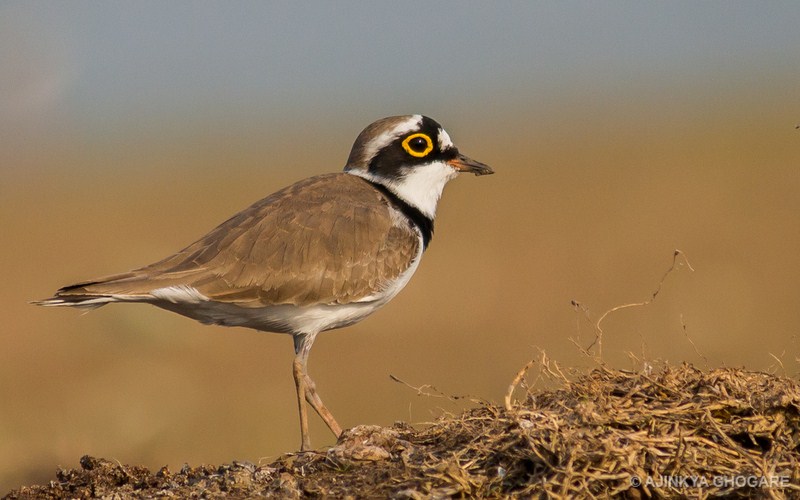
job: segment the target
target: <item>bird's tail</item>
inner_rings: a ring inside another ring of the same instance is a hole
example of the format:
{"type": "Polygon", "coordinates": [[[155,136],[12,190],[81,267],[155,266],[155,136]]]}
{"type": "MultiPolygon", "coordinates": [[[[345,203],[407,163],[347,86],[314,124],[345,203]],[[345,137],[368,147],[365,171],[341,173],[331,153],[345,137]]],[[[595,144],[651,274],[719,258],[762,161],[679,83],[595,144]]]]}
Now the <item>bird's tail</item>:
{"type": "Polygon", "coordinates": [[[125,273],[106,277],[95,280],[78,283],[60,288],[52,297],[29,302],[30,304],[48,307],[74,307],[82,309],[95,309],[111,302],[130,301],[139,301],[144,300],[144,296],[140,294],[125,293],[125,283],[135,280],[138,276],[133,273],[125,273]]]}

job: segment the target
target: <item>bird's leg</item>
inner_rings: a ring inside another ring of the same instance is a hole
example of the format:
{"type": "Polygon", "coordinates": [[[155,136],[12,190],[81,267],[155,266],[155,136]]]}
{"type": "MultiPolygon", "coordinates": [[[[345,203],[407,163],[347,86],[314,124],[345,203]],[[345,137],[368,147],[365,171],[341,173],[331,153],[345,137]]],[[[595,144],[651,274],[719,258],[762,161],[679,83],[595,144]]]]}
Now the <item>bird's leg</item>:
{"type": "Polygon", "coordinates": [[[305,398],[327,425],[334,435],[338,439],[342,432],[342,430],[330,411],[326,407],[317,393],[315,384],[307,374],[305,374],[305,398]]]}
{"type": "Polygon", "coordinates": [[[297,394],[297,399],[300,419],[301,437],[301,451],[306,451],[311,449],[310,437],[308,427],[308,423],[306,401],[309,395],[307,391],[305,369],[304,371],[305,361],[300,354],[296,354],[293,364],[293,374],[295,382],[297,394]]]}
{"type": "Polygon", "coordinates": [[[341,435],[342,430],[331,413],[324,404],[317,393],[315,384],[307,372],[307,361],[311,346],[315,338],[316,334],[295,334],[294,341],[296,354],[293,365],[293,373],[297,392],[298,406],[300,416],[301,436],[301,451],[311,450],[310,437],[308,426],[308,415],[306,403],[310,404],[337,438],[341,435]]]}

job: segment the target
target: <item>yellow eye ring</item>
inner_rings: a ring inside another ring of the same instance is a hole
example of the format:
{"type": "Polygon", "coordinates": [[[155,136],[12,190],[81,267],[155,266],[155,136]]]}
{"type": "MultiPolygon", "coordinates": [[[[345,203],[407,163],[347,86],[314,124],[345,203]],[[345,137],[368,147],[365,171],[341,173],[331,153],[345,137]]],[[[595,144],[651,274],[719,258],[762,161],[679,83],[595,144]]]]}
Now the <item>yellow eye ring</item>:
{"type": "Polygon", "coordinates": [[[427,156],[433,149],[433,143],[430,137],[423,133],[416,133],[407,137],[403,140],[402,145],[406,152],[415,157],[420,158],[427,156]],[[418,149],[419,144],[415,144],[412,148],[411,141],[418,138],[422,138],[425,143],[424,149],[420,150],[418,149]]]}

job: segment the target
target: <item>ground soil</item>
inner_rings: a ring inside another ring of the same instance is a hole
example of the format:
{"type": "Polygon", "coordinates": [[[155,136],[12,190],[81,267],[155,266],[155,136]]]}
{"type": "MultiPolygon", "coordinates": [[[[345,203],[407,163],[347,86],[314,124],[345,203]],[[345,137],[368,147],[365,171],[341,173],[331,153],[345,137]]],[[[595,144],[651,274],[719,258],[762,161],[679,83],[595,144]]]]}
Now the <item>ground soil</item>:
{"type": "Polygon", "coordinates": [[[422,498],[467,497],[579,497],[672,498],[718,496],[730,498],[800,498],[800,384],[794,379],[739,369],[701,370],[687,366],[630,372],[600,368],[578,378],[565,377],[557,366],[547,362],[538,366],[539,375],[558,381],[559,389],[529,390],[523,371],[511,385],[504,405],[481,403],[459,415],[445,415],[429,427],[418,429],[399,423],[392,427],[360,426],[346,431],[331,449],[284,455],[273,463],[259,465],[243,462],[157,470],[86,456],[80,459],[80,469],[58,470],[51,483],[12,490],[5,498],[130,498],[371,497],[422,498]]]}

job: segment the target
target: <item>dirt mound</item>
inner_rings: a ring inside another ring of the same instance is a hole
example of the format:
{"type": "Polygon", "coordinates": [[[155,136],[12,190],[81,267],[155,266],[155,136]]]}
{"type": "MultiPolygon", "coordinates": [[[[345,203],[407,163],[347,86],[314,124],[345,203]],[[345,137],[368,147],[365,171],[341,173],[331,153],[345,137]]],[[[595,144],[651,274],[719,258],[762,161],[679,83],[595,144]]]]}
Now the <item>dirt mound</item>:
{"type": "Polygon", "coordinates": [[[702,371],[689,366],[665,368],[657,373],[636,373],[599,368],[572,382],[563,377],[560,389],[543,391],[524,390],[519,402],[510,395],[525,384],[521,374],[510,388],[505,406],[483,404],[460,415],[444,417],[421,431],[402,423],[390,428],[363,425],[346,431],[334,448],[323,451],[285,455],[267,466],[241,462],[217,466],[188,467],[173,473],[165,468],[156,472],[86,456],[81,459],[81,469],[57,471],[57,478],[48,485],[25,487],[10,493],[6,498],[118,497],[215,498],[241,498],[261,495],[299,498],[304,496],[429,498],[456,496],[483,497],[543,495],[563,498],[619,495],[630,498],[720,495],[735,498],[779,498],[800,496],[800,384],[792,379],[737,369],[702,371]]]}

